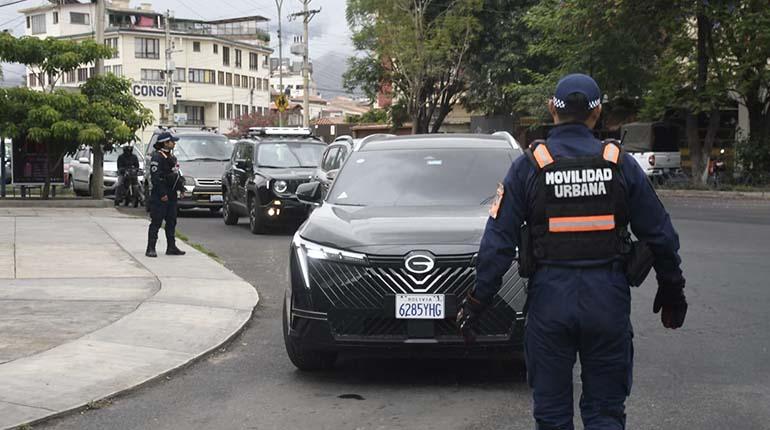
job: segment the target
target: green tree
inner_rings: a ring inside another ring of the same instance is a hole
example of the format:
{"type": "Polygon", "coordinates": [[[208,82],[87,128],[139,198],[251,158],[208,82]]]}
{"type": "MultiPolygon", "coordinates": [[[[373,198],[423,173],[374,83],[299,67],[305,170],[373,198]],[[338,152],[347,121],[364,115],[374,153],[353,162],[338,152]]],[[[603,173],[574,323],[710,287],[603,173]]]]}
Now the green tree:
{"type": "Polygon", "coordinates": [[[414,133],[437,132],[443,122],[466,88],[464,73],[470,47],[481,28],[475,14],[482,5],[481,0],[348,0],[347,17],[353,33],[354,46],[365,54],[351,60],[349,72],[345,75],[347,88],[360,87],[370,96],[377,93],[382,84],[391,84],[395,98],[403,103],[411,120],[414,133]]]}
{"type": "Polygon", "coordinates": [[[98,59],[110,58],[112,54],[111,48],[98,44],[92,40],[87,40],[80,42],[51,38],[42,39],[34,37],[23,37],[17,38],[8,33],[0,33],[0,60],[7,62],[24,64],[36,74],[38,82],[47,82],[46,88],[48,92],[52,92],[62,76],[66,73],[94,62],[98,59]]]}
{"type": "Polygon", "coordinates": [[[78,142],[91,146],[94,158],[93,165],[92,198],[97,199],[103,199],[103,159],[105,151],[109,151],[121,145],[137,140],[136,132],[152,123],[153,117],[151,110],[144,107],[131,93],[131,82],[127,79],[110,74],[103,74],[91,78],[80,88],[87,101],[86,106],[78,112],[78,117],[81,127],[78,134],[78,142]]]}

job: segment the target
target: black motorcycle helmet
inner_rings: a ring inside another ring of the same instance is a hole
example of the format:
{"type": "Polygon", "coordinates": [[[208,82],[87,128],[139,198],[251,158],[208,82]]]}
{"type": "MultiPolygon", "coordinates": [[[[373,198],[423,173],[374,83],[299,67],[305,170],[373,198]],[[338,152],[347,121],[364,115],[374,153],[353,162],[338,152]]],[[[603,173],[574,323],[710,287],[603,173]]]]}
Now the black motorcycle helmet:
{"type": "Polygon", "coordinates": [[[132,146],[131,145],[127,145],[123,147],[123,153],[127,155],[131,155],[133,150],[132,146]]]}

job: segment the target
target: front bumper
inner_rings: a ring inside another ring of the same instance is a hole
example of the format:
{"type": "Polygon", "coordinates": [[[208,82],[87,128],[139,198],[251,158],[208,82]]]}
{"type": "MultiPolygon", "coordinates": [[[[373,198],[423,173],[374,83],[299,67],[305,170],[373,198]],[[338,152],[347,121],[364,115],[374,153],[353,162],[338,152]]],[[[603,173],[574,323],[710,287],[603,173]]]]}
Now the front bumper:
{"type": "Polygon", "coordinates": [[[378,262],[367,266],[355,266],[325,261],[321,264],[308,260],[310,288],[306,288],[297,253],[293,247],[290,262],[291,287],[285,303],[288,313],[288,334],[307,350],[372,352],[388,355],[413,355],[471,357],[509,356],[523,350],[524,319],[523,309],[526,298],[526,282],[518,277],[515,265],[506,273],[503,286],[491,305],[479,321],[476,341],[467,345],[454,319],[461,299],[475,284],[475,270],[472,259],[444,259],[435,274],[437,280],[429,289],[428,294],[443,294],[445,298],[445,320],[405,320],[395,318],[395,295],[418,288],[399,272],[396,264],[378,262]],[[442,269],[447,276],[440,279],[442,269]]]}
{"type": "Polygon", "coordinates": [[[263,215],[268,222],[276,223],[303,220],[309,215],[309,207],[305,204],[298,201],[295,197],[284,196],[280,197],[274,197],[267,202],[269,203],[259,206],[263,215]]]}
{"type": "Polygon", "coordinates": [[[221,208],[223,204],[222,199],[222,191],[221,186],[209,186],[205,187],[199,186],[186,186],[185,198],[178,200],[178,206],[181,208],[221,208]]]}

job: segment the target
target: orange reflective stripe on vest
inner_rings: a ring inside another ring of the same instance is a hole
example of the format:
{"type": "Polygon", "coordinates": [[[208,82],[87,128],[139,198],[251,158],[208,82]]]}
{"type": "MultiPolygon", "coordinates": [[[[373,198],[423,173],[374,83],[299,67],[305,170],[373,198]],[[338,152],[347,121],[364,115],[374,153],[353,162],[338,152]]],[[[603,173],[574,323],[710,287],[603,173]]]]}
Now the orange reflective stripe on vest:
{"type": "Polygon", "coordinates": [[[545,144],[539,144],[533,152],[533,155],[538,164],[541,169],[554,162],[552,157],[545,144]]]}
{"type": "Polygon", "coordinates": [[[614,215],[602,215],[600,216],[568,217],[555,217],[549,218],[549,231],[554,233],[571,232],[583,232],[606,231],[615,229],[615,222],[614,215]]]}
{"type": "Polygon", "coordinates": [[[619,147],[614,144],[608,143],[604,149],[603,158],[607,161],[617,164],[619,159],[620,151],[619,147]]]}

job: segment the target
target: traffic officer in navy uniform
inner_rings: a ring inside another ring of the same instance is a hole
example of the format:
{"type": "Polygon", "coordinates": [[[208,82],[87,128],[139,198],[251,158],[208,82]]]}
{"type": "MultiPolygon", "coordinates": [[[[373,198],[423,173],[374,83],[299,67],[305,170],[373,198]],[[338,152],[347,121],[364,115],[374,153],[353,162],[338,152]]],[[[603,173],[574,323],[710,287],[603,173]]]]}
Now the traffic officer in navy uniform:
{"type": "Polygon", "coordinates": [[[548,135],[547,141],[536,142],[526,151],[527,155],[516,159],[498,190],[498,198],[491,210],[478,255],[476,285],[463,302],[458,313],[458,323],[468,339],[473,340],[473,327],[500,287],[502,278],[519,251],[519,264],[529,279],[525,341],[525,356],[537,430],[573,430],[573,370],[578,354],[581,362],[582,395],[580,399],[581,416],[586,430],[612,430],[625,428],[624,403],[631,390],[633,357],[630,281],[626,268],[631,249],[647,249],[650,263],[642,277],[654,266],[659,286],[652,311],[662,311],[662,326],[673,330],[683,325],[687,309],[684,292],[685,280],[680,269],[679,240],[668,215],[643,171],[632,157],[622,152],[617,142],[600,143],[591,132],[601,113],[601,92],[595,81],[587,75],[571,74],[560,80],[548,107],[556,125],[548,135]],[[631,244],[628,226],[639,241],[631,244]]]}
{"type": "Polygon", "coordinates": [[[167,242],[166,255],[182,255],[186,254],[175,246],[175,228],[177,220],[177,192],[184,194],[184,179],[179,172],[176,157],[172,154],[176,143],[179,139],[168,132],[163,132],[158,136],[155,146],[156,151],[153,153],[150,164],[150,169],[152,188],[149,202],[151,221],[148,234],[148,243],[146,253],[146,257],[158,257],[155,248],[160,227],[165,219],[165,231],[167,242]]]}

